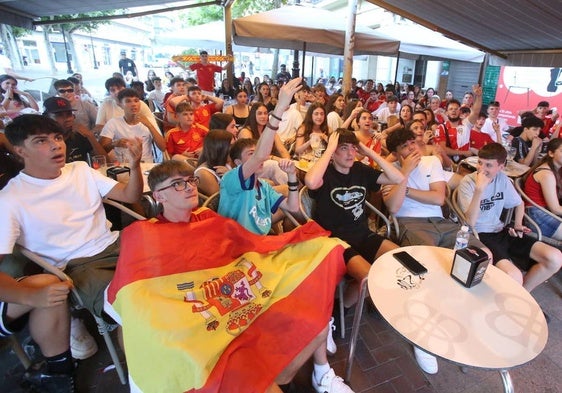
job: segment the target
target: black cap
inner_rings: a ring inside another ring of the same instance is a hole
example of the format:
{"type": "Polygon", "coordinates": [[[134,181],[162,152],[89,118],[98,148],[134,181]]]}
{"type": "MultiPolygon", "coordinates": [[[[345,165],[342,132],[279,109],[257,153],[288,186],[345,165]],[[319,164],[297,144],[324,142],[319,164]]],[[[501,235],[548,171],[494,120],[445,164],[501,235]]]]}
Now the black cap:
{"type": "Polygon", "coordinates": [[[61,97],[51,97],[47,99],[43,102],[44,110],[43,114],[52,113],[56,113],[70,111],[76,111],[72,107],[70,102],[66,99],[61,97]]]}
{"type": "Polygon", "coordinates": [[[281,68],[286,68],[286,65],[285,64],[281,64],[280,67],[281,68]]]}

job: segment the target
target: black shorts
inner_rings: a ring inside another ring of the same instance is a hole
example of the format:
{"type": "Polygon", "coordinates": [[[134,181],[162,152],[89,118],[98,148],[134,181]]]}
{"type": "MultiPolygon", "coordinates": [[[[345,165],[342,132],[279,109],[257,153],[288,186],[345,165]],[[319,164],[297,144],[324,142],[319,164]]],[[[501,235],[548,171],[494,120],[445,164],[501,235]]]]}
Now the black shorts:
{"type": "Polygon", "coordinates": [[[0,302],[0,337],[6,337],[11,335],[23,329],[23,328],[27,322],[29,314],[26,314],[21,317],[17,319],[12,321],[8,321],[7,315],[7,311],[8,303],[0,302]]]}
{"type": "Polygon", "coordinates": [[[506,227],[502,231],[495,233],[479,233],[479,238],[491,251],[493,255],[494,263],[502,259],[511,260],[520,270],[527,271],[537,262],[530,258],[531,247],[538,241],[524,234],[522,238],[510,236],[506,227]]]}
{"type": "Polygon", "coordinates": [[[344,240],[348,242],[353,249],[370,263],[372,264],[374,261],[377,253],[382,243],[386,239],[376,233],[369,231],[362,238],[351,241],[344,240]]]}

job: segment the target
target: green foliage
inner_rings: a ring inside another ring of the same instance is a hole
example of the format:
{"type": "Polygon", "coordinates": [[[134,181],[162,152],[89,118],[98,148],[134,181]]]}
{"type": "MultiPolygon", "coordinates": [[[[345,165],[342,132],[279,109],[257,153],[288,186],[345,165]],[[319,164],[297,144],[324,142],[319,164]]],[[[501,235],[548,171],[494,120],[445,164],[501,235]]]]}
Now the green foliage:
{"type": "MultiPolygon", "coordinates": [[[[78,30],[90,33],[94,32],[100,26],[111,22],[108,20],[98,20],[96,21],[78,22],[62,23],[49,26],[62,26],[67,33],[72,33],[78,30]]],[[[114,15],[116,13],[115,10],[110,10],[108,11],[98,11],[87,13],[82,13],[70,15],[59,15],[51,17],[42,17],[41,20],[45,21],[50,20],[54,21],[59,20],[64,20],[80,18],[99,17],[114,15]]],[[[46,28],[50,28],[47,25],[46,28]]]]}
{"type": "MultiPolygon", "coordinates": [[[[216,5],[211,6],[205,6],[188,10],[180,13],[179,17],[184,26],[191,26],[205,24],[210,22],[223,20],[223,7],[216,5]]],[[[288,0],[236,0],[232,8],[232,17],[235,18],[241,17],[278,8],[288,3],[288,0]]]]}
{"type": "Polygon", "coordinates": [[[14,26],[11,26],[11,29],[13,37],[17,39],[18,38],[23,37],[32,33],[32,30],[14,26]]]}

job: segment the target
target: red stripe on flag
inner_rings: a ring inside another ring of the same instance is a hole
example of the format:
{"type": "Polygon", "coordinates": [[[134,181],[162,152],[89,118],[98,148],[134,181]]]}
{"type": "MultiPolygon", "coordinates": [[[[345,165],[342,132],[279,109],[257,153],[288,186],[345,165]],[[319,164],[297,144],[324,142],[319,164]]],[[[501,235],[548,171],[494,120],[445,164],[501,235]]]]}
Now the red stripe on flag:
{"type": "Polygon", "coordinates": [[[207,393],[216,392],[243,393],[261,393],[274,382],[278,374],[326,327],[332,312],[335,288],[345,273],[346,269],[342,259],[343,246],[336,246],[324,259],[320,265],[287,297],[276,302],[228,346],[211,372],[204,387],[189,392],[207,393]]]}
{"type": "Polygon", "coordinates": [[[191,223],[177,223],[157,224],[145,221],[137,221],[122,231],[120,255],[114,277],[108,289],[108,302],[113,303],[118,290],[137,280],[165,276],[177,273],[206,269],[226,265],[246,252],[266,253],[277,250],[287,245],[326,235],[330,233],[312,221],[290,232],[277,236],[260,236],[246,230],[233,220],[219,216],[199,222],[191,223]],[[155,262],[138,264],[138,260],[151,260],[155,262]]]}

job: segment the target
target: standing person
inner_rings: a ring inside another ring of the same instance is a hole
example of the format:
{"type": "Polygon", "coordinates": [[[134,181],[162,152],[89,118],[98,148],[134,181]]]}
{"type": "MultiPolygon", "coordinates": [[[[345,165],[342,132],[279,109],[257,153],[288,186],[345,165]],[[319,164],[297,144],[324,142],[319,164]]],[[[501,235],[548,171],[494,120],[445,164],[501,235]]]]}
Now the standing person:
{"type": "Polygon", "coordinates": [[[562,253],[557,249],[527,236],[531,229],[523,225],[524,209],[524,204],[511,181],[502,171],[505,165],[507,153],[504,147],[496,142],[485,146],[479,151],[477,171],[465,176],[459,186],[459,204],[469,224],[478,232],[480,240],[492,251],[495,266],[502,270],[519,283],[530,292],[558,271],[562,265],[562,253]],[[501,221],[501,215],[504,208],[515,208],[514,221],[513,227],[509,227],[501,221]],[[523,277],[521,270],[527,271],[523,277]]]}
{"type": "Polygon", "coordinates": [[[277,73],[276,78],[277,83],[281,83],[280,82],[283,84],[288,82],[291,78],[291,74],[287,71],[286,66],[285,64],[281,64],[280,67],[280,72],[277,73]]]}
{"type": "Polygon", "coordinates": [[[212,96],[214,95],[215,85],[215,81],[214,74],[219,73],[227,69],[231,64],[230,60],[223,67],[208,62],[208,52],[204,50],[200,52],[200,61],[192,64],[188,67],[191,71],[195,71],[196,73],[197,84],[205,95],[212,96]]]}
{"type": "Polygon", "coordinates": [[[126,57],[126,50],[122,50],[120,55],[121,57],[119,61],[119,65],[120,73],[125,76],[126,76],[128,72],[131,72],[133,78],[136,80],[138,79],[138,72],[137,67],[134,61],[126,57]]]}

